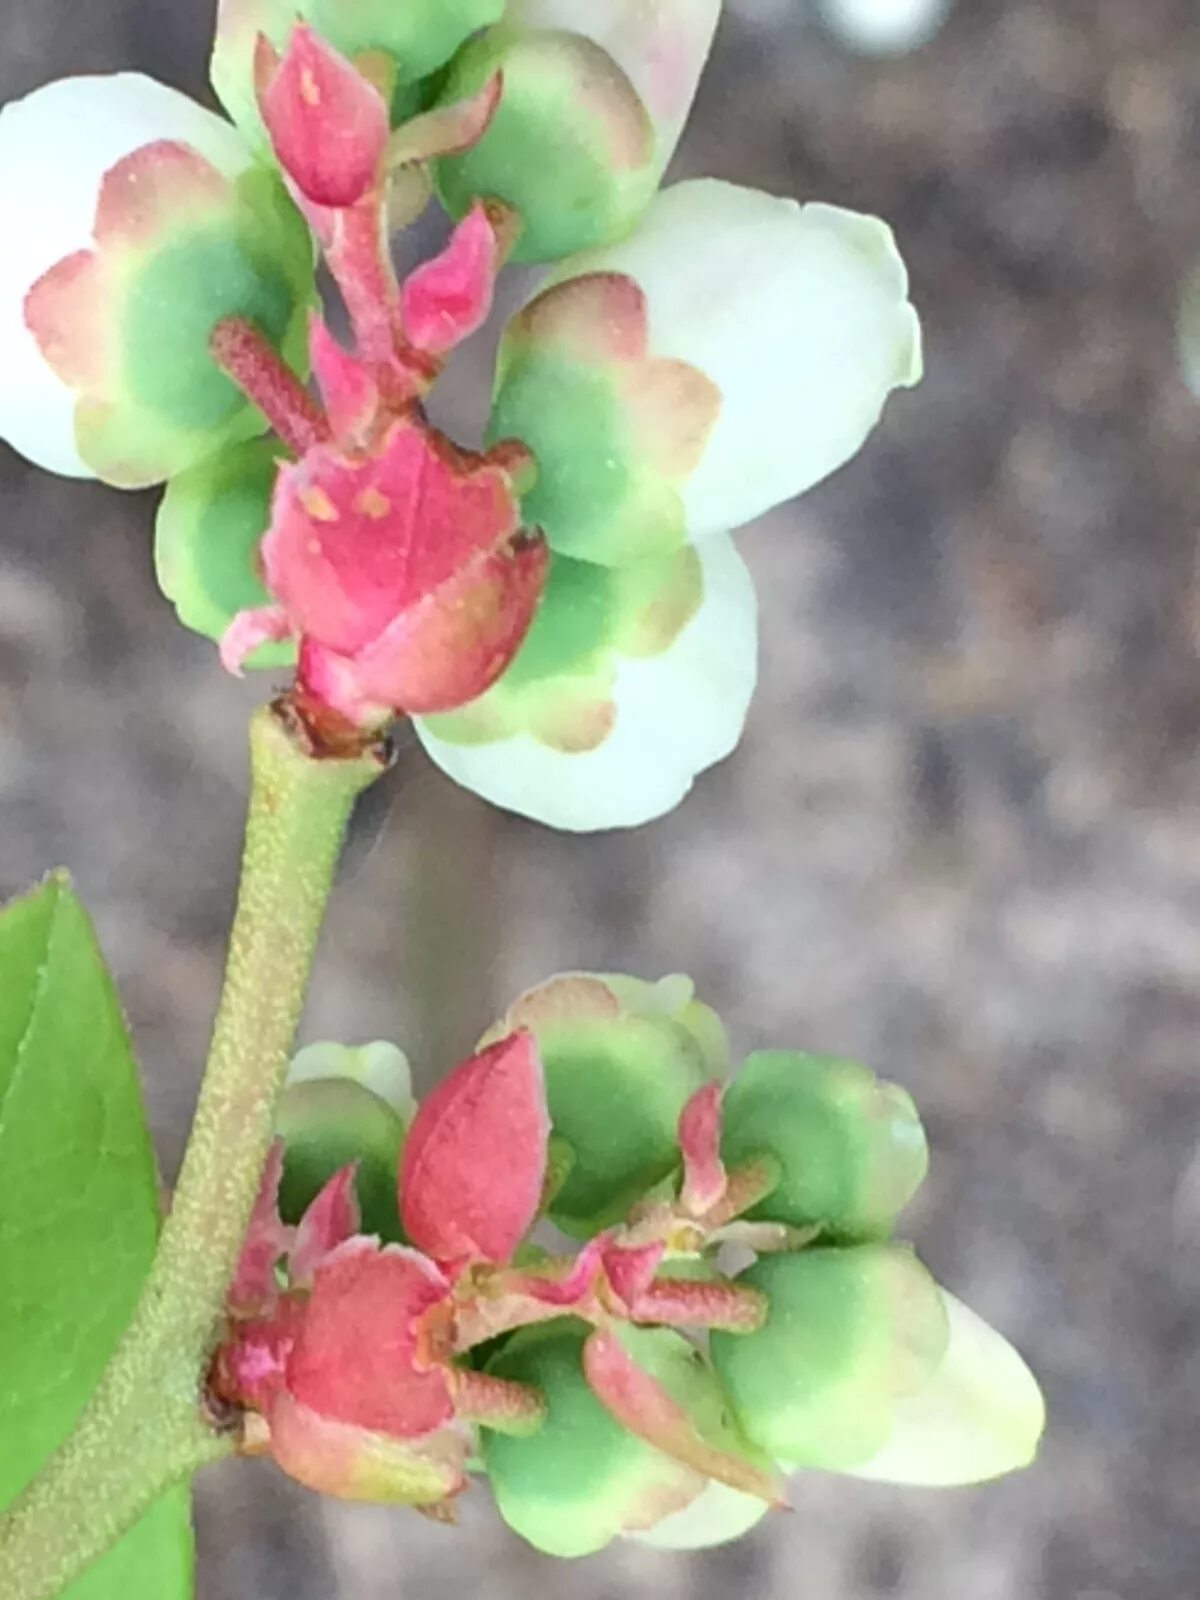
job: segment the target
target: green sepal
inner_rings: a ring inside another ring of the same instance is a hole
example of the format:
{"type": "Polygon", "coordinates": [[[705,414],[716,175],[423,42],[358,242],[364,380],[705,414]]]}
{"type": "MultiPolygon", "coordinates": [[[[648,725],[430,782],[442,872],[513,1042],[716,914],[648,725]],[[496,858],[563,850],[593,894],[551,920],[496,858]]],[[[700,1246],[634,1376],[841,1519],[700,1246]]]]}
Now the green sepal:
{"type": "Polygon", "coordinates": [[[889,1437],[895,1401],[919,1391],[935,1371],[948,1346],[949,1328],[944,1302],[936,1283],[908,1248],[895,1245],[865,1245],[846,1248],[812,1248],[798,1254],[763,1257],[738,1277],[739,1284],[757,1289],[767,1297],[769,1312],[761,1329],[749,1334],[712,1333],[710,1355],[747,1435],[772,1456],[790,1465],[844,1470],[869,1459],[889,1437]]]}
{"type": "MultiPolygon", "coordinates": [[[[269,598],[258,572],[258,550],[270,516],[270,498],[280,458],[280,446],[265,439],[234,446],[177,475],[168,484],[158,511],[155,527],[155,570],[160,589],[173,604],[183,625],[218,642],[239,611],[267,605],[269,598]]],[[[290,665],[296,655],[293,641],[260,645],[244,664],[262,669],[290,665]]]]}
{"type": "Polygon", "coordinates": [[[767,1152],[778,1158],[784,1172],[779,1186],[747,1214],[752,1218],[799,1226],[822,1224],[825,1237],[860,1241],[884,1237],[925,1176],[929,1157],[922,1125],[910,1096],[901,1088],[848,1061],[787,1051],[763,1051],[751,1055],[736,1074],[724,1098],[722,1157],[731,1168],[767,1152]]]}
{"type": "Polygon", "coordinates": [[[439,95],[441,104],[471,98],[499,71],[503,74],[503,96],[486,134],[467,152],[437,160],[433,170],[439,195],[452,216],[462,217],[478,197],[499,200],[515,209],[523,224],[513,259],[530,262],[554,260],[622,238],[631,230],[655,193],[659,176],[652,119],[625,73],[605,51],[580,35],[548,30],[528,31],[501,25],[468,42],[452,62],[439,95]]]}
{"type": "MultiPolygon", "coordinates": [[[[54,874],[38,889],[0,911],[0,1245],[0,1507],[28,1482],[71,1428],[128,1320],[155,1248],[159,1222],[157,1176],[134,1065],[120,1007],[87,917],[65,874],[54,874]]],[[[187,1491],[166,1494],[99,1562],[63,1592],[63,1600],[121,1600],[144,1593],[158,1600],[184,1600],[191,1594],[192,1546],[187,1491]]]]}

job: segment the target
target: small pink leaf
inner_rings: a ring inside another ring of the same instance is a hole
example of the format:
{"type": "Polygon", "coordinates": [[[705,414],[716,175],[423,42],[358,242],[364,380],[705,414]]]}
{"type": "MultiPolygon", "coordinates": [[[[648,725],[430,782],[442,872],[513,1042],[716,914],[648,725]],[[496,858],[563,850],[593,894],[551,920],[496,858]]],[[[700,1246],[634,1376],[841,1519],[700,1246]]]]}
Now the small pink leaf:
{"type": "Polygon", "coordinates": [[[287,1388],[297,1401],[324,1416],[399,1438],[422,1437],[450,1419],[453,1413],[445,1371],[423,1360],[422,1318],[446,1300],[449,1286],[433,1264],[417,1252],[392,1245],[381,1250],[374,1241],[356,1237],[340,1247],[316,1268],[312,1291],[287,1370],[287,1388]]]}
{"type": "Polygon", "coordinates": [[[281,61],[260,92],[260,109],[279,163],[306,199],[321,207],[350,208],[376,186],[388,137],[388,113],[380,94],[352,65],[306,25],[294,27],[281,61]]]}
{"type": "Polygon", "coordinates": [[[684,1160],[684,1179],[680,1199],[683,1209],[692,1217],[702,1216],[721,1200],[726,1191],[727,1177],[720,1155],[722,1120],[721,1100],[724,1086],[717,1082],[709,1082],[696,1091],[684,1106],[679,1118],[678,1139],[684,1160]]]}
{"type": "Polygon", "coordinates": [[[781,1502],[781,1487],[777,1480],[743,1457],[721,1450],[700,1436],[687,1413],[654,1378],[637,1366],[612,1330],[598,1329],[590,1335],[584,1346],[583,1365],[588,1384],[606,1409],[626,1430],[685,1465],[740,1492],[755,1495],[773,1505],[781,1502]]]}
{"type": "Polygon", "coordinates": [[[661,1242],[634,1248],[612,1247],[605,1251],[603,1258],[604,1270],[613,1289],[628,1308],[634,1306],[652,1282],[665,1252],[665,1247],[661,1242]]]}
{"type": "Polygon", "coordinates": [[[400,1214],[409,1237],[432,1257],[446,1264],[477,1260],[506,1262],[536,1216],[542,1188],[549,1126],[542,1067],[533,1035],[521,1029],[458,1066],[422,1103],[405,1142],[400,1180],[400,1214]]]}
{"type": "Polygon", "coordinates": [[[315,313],[310,321],[309,336],[310,359],[334,436],[340,440],[364,438],[377,413],[380,401],[378,385],[366,365],[336,342],[323,319],[315,313]]]}
{"type": "Polygon", "coordinates": [[[441,357],[478,330],[491,312],[495,281],[499,265],[496,237],[483,205],[477,202],[456,229],[443,253],[422,264],[406,279],[401,292],[401,315],[405,338],[420,350],[441,357]]]}
{"type": "Polygon", "coordinates": [[[610,1244],[610,1235],[602,1234],[588,1241],[576,1257],[568,1272],[562,1277],[553,1277],[536,1272],[528,1272],[521,1277],[520,1286],[522,1291],[541,1303],[565,1308],[578,1306],[590,1296],[605,1265],[610,1244]]]}
{"type": "Polygon", "coordinates": [[[476,143],[487,129],[499,104],[502,91],[502,76],[497,72],[470,98],[435,108],[405,122],[392,134],[388,150],[388,165],[392,168],[427,162],[434,157],[462,153],[476,143]]]}
{"type": "Polygon", "coordinates": [[[297,1227],[289,1259],[289,1281],[292,1287],[308,1287],[320,1263],[339,1246],[360,1232],[361,1220],[360,1209],[355,1191],[356,1163],[351,1163],[334,1173],[308,1206],[297,1227]]]}
{"type": "Polygon", "coordinates": [[[284,1148],[282,1141],[276,1140],[271,1147],[264,1167],[242,1250],[228,1296],[229,1309],[240,1314],[251,1314],[270,1309],[278,1297],[278,1285],[275,1274],[276,1266],[290,1251],[295,1231],[283,1223],[278,1212],[278,1193],[283,1170],[284,1148]]]}
{"type": "Polygon", "coordinates": [[[291,630],[286,613],[279,606],[268,606],[236,613],[222,636],[219,647],[220,659],[225,670],[235,677],[244,676],[244,661],[262,644],[287,638],[291,630]]]}

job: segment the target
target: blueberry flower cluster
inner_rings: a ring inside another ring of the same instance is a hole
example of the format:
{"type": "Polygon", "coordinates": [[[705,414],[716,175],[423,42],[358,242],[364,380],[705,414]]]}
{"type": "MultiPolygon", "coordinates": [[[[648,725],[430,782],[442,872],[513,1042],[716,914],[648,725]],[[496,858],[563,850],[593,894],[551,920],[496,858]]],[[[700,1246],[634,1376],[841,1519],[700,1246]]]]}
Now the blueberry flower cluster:
{"type": "Polygon", "coordinates": [[[0,111],[0,199],[9,223],[0,271],[0,436],[43,467],[130,488],[166,484],[155,540],[159,581],[186,625],[219,641],[227,667],[295,665],[295,702],[317,739],[335,744],[404,714],[438,766],[497,805],[577,831],[633,825],[662,814],[738,742],[756,682],[756,596],[730,531],[822,479],[860,448],[892,390],[920,376],[920,334],[890,230],[876,219],[704,179],[661,187],[719,22],[719,0],[221,0],[211,78],[230,121],[134,74],[59,81],[0,111]],[[452,350],[487,321],[497,276],[507,261],[542,265],[542,277],[502,333],[487,433],[480,449],[464,449],[430,425],[424,403],[452,350]],[[444,250],[399,282],[390,243],[435,198],[455,225],[444,250]],[[318,256],[341,297],[326,319],[315,299],[318,256]]]}
{"type": "Polygon", "coordinates": [[[473,1477],[487,1480],[504,1520],[534,1547],[562,1557],[585,1556],[624,1534],[668,1548],[694,1548],[738,1537],[785,1499],[787,1474],[807,1467],[930,1487],[979,1481],[1028,1463],[1044,1422],[1039,1387],[1009,1343],[934,1281],[892,1228],[927,1171],[926,1139],[910,1096],[854,1063],[790,1051],[758,1051],[730,1075],[723,1026],[681,976],[656,982],[575,972],[524,994],[466,1060],[417,1106],[396,1048],[312,1046],[297,1057],[211,1380],[214,1396],[240,1414],[246,1442],[309,1486],[334,1495],[424,1506],[446,1516],[473,1477]]]}

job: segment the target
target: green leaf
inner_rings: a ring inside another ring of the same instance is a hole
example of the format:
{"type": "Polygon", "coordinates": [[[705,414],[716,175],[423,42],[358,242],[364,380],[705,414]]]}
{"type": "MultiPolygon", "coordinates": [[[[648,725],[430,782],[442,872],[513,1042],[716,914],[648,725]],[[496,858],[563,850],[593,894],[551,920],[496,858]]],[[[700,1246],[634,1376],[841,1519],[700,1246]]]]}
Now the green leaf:
{"type": "MultiPolygon", "coordinates": [[[[0,913],[0,1439],[0,1506],[18,1494],[69,1431],[127,1322],[154,1251],[159,1219],[156,1172],[135,1070],[119,1004],[87,917],[64,874],[57,874],[0,913]]],[[[186,1490],[167,1495],[107,1556],[64,1593],[65,1600],[123,1600],[144,1594],[168,1600],[191,1595],[191,1537],[186,1490]]]]}

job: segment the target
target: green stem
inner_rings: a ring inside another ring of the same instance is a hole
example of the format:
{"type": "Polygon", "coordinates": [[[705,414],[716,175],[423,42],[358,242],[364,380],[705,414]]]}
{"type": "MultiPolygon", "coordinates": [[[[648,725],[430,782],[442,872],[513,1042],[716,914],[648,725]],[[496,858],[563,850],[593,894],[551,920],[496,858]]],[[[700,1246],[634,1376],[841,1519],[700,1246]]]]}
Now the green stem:
{"type": "Polygon", "coordinates": [[[378,750],[333,760],[312,755],[283,712],[258,712],[251,726],[252,789],[237,909],[232,931],[225,982],[198,1107],[169,1216],[133,1320],[72,1433],[0,1523],[0,1600],[48,1600],[112,1545],[168,1487],[232,1450],[235,1442],[215,1428],[202,1407],[205,1372],[220,1330],[226,1288],[233,1273],[272,1133],[274,1109],[307,986],[312,957],[348,817],[357,796],[386,765],[378,750]]]}

